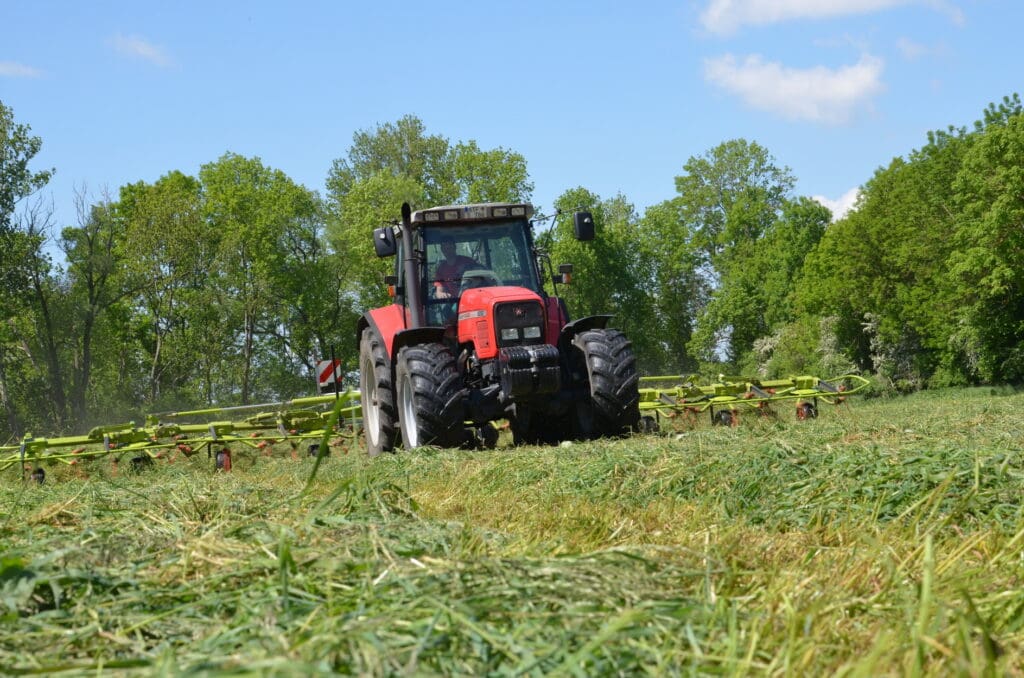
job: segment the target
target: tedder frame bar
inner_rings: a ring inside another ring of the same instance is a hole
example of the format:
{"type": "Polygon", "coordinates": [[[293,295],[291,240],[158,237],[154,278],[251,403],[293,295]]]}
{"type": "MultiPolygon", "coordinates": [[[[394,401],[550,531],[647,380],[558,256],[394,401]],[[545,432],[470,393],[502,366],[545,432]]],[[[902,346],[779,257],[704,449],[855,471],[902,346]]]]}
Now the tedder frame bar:
{"type": "Polygon", "coordinates": [[[21,464],[23,476],[26,462],[56,462],[72,466],[97,457],[113,455],[115,464],[125,455],[134,453],[133,464],[147,463],[166,454],[190,456],[205,449],[210,457],[216,459],[217,468],[230,469],[230,444],[241,444],[258,450],[279,442],[290,442],[295,446],[303,440],[318,440],[324,435],[334,410],[338,412],[338,423],[331,435],[355,438],[361,416],[358,391],[350,390],[336,394],[300,398],[275,403],[190,410],[147,415],[145,425],[140,427],[133,422],[123,424],[95,427],[84,435],[46,438],[37,438],[27,434],[17,446],[0,446],[0,471],[21,464]],[[182,420],[221,415],[230,412],[259,410],[273,408],[238,421],[218,420],[201,423],[175,423],[182,420]],[[332,405],[333,409],[312,409],[312,407],[332,405]]]}
{"type": "MultiPolygon", "coordinates": [[[[0,446],[0,472],[18,464],[26,478],[26,463],[55,463],[72,466],[98,457],[111,456],[115,465],[127,454],[135,467],[163,457],[190,456],[205,449],[217,469],[231,470],[230,445],[241,445],[257,450],[265,450],[274,443],[291,442],[293,453],[302,440],[317,441],[328,436],[353,444],[358,440],[362,419],[359,391],[349,390],[336,394],[306,397],[272,403],[147,414],[144,426],[136,426],[135,422],[97,427],[80,436],[37,438],[28,433],[17,445],[0,446]],[[185,423],[189,420],[264,409],[241,420],[215,420],[202,423],[185,423]],[[330,424],[332,415],[337,417],[337,425],[330,424]]],[[[709,411],[712,424],[737,425],[740,411],[769,412],[771,403],[795,401],[798,419],[816,418],[819,401],[838,405],[848,396],[863,392],[870,383],[859,375],[844,375],[826,381],[810,375],[771,380],[721,376],[716,384],[696,385],[694,377],[666,376],[641,377],[640,404],[642,430],[657,430],[660,420],[682,416],[695,422],[698,414],[709,411]]],[[[325,454],[314,441],[309,453],[325,454]]]]}
{"type": "Polygon", "coordinates": [[[695,377],[665,376],[641,377],[640,402],[641,415],[652,418],[656,422],[662,418],[670,419],[684,414],[694,418],[703,411],[709,413],[712,424],[737,425],[740,411],[749,411],[764,414],[770,412],[770,404],[781,402],[795,402],[798,419],[817,418],[819,400],[831,404],[840,404],[850,395],[861,393],[870,386],[870,381],[858,375],[848,374],[826,380],[811,376],[801,376],[770,380],[763,380],[749,377],[720,375],[718,382],[703,386],[695,384],[695,377]]]}

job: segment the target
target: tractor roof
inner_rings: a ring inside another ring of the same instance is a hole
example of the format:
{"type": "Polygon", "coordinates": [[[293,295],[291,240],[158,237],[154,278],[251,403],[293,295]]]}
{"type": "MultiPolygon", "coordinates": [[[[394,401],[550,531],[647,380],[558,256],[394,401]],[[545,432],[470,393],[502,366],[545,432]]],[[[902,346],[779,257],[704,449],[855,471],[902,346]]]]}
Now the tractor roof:
{"type": "Polygon", "coordinates": [[[475,204],[442,206],[416,211],[411,214],[410,221],[414,224],[483,222],[511,218],[530,218],[534,212],[533,206],[528,203],[479,203],[475,204]]]}

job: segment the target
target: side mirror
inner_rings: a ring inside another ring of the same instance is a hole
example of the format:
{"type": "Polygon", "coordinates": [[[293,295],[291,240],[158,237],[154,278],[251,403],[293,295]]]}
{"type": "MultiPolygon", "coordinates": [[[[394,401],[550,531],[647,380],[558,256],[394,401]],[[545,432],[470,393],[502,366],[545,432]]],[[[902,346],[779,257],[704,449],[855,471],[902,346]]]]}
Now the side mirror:
{"type": "Polygon", "coordinates": [[[393,227],[376,228],[373,233],[374,246],[376,255],[381,258],[393,256],[397,253],[397,243],[395,233],[393,227]]]}
{"type": "Polygon", "coordinates": [[[585,212],[575,212],[573,216],[575,236],[578,241],[589,241],[594,239],[595,235],[595,228],[592,213],[583,211],[585,212]]]}

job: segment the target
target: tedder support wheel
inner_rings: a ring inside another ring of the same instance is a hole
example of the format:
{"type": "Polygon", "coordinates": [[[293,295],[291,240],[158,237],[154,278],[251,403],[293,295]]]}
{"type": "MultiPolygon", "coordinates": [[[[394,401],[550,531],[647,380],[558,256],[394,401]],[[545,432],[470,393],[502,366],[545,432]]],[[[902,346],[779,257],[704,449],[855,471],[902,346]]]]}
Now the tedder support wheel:
{"type": "Polygon", "coordinates": [[[465,390],[456,365],[456,359],[448,348],[438,342],[402,347],[398,355],[396,375],[398,416],[403,445],[408,451],[424,445],[436,445],[442,447],[459,447],[464,439],[463,423],[465,390]]]}
{"type": "Polygon", "coordinates": [[[798,404],[797,409],[797,418],[800,420],[804,420],[817,418],[818,412],[816,405],[812,402],[804,401],[798,404]]]}
{"type": "Polygon", "coordinates": [[[636,360],[629,341],[620,331],[612,329],[595,329],[582,332],[573,339],[573,343],[580,351],[589,388],[589,397],[577,406],[578,422],[582,435],[621,435],[637,429],[639,424],[639,379],[636,367],[636,360]]]}
{"type": "Polygon", "coordinates": [[[735,426],[738,422],[736,414],[734,411],[724,409],[713,413],[712,420],[713,425],[718,425],[730,427],[735,426]]]}
{"type": "Polygon", "coordinates": [[[641,417],[639,423],[639,431],[646,434],[655,434],[659,432],[660,427],[656,418],[648,415],[641,417]]]}
{"type": "Polygon", "coordinates": [[[490,422],[488,422],[474,429],[473,434],[477,444],[481,449],[492,450],[496,448],[499,438],[499,434],[498,429],[490,422]]]}
{"type": "Polygon", "coordinates": [[[394,389],[389,362],[384,347],[382,338],[372,328],[365,328],[360,343],[360,393],[364,433],[369,455],[376,456],[383,452],[393,451],[397,433],[394,389]]]}

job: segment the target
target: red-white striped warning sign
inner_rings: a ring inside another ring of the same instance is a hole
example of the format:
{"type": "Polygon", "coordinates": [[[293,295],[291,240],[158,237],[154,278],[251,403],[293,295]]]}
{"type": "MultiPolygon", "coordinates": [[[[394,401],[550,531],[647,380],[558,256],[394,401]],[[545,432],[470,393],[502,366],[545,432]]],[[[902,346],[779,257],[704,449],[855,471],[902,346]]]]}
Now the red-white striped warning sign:
{"type": "Polygon", "coordinates": [[[318,384],[322,387],[329,385],[341,380],[340,368],[341,364],[340,360],[322,360],[317,363],[318,384]]]}

